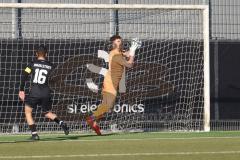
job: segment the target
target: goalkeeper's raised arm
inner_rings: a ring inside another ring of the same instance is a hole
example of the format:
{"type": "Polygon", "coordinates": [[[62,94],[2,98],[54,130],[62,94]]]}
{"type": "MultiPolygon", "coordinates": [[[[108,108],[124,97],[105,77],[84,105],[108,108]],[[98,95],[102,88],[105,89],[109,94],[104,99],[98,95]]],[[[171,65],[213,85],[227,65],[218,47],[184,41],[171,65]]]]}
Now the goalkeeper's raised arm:
{"type": "Polygon", "coordinates": [[[127,67],[132,67],[134,60],[136,48],[137,49],[141,47],[141,41],[136,38],[135,38],[131,40],[131,45],[129,49],[129,51],[123,52],[122,51],[123,56],[127,57],[128,58],[129,58],[124,65],[127,67]]]}

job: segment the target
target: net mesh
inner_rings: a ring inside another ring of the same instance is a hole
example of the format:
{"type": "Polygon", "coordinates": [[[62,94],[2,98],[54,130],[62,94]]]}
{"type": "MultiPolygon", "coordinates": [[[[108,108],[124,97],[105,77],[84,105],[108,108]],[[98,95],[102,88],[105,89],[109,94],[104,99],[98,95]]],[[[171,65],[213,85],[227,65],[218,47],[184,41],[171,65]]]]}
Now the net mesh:
{"type": "MultiPolygon", "coordinates": [[[[53,82],[49,84],[53,91],[53,111],[70,125],[72,131],[90,131],[84,120],[84,114],[97,108],[101,101],[101,92],[104,76],[94,72],[86,66],[90,66],[108,69],[108,61],[109,37],[117,31],[123,37],[125,50],[129,48],[131,38],[139,38],[142,42],[142,47],[136,51],[134,67],[126,70],[116,101],[113,109],[99,122],[103,131],[132,131],[136,130],[147,131],[174,130],[203,130],[203,123],[203,73],[203,19],[201,10],[190,10],[176,9],[172,10],[120,9],[118,11],[103,9],[2,9],[0,11],[0,51],[1,55],[0,102],[0,133],[24,132],[28,131],[24,116],[23,103],[19,101],[18,94],[22,69],[34,59],[34,47],[40,44],[45,44],[49,51],[48,58],[56,67],[52,76],[53,82]]],[[[38,126],[39,131],[51,132],[61,130],[55,124],[46,119],[40,109],[34,112],[34,118],[38,126]]],[[[26,94],[32,84],[27,83],[26,94]]]]}

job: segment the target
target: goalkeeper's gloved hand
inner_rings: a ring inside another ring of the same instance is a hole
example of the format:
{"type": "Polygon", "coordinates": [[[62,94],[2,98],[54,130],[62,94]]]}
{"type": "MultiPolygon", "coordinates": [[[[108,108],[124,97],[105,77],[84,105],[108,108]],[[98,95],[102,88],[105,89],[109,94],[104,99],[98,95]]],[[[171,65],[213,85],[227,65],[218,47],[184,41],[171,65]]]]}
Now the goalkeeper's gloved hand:
{"type": "Polygon", "coordinates": [[[142,42],[136,38],[133,38],[131,42],[131,46],[129,50],[129,55],[131,56],[135,56],[135,53],[136,49],[140,48],[142,44],[142,42]]]}

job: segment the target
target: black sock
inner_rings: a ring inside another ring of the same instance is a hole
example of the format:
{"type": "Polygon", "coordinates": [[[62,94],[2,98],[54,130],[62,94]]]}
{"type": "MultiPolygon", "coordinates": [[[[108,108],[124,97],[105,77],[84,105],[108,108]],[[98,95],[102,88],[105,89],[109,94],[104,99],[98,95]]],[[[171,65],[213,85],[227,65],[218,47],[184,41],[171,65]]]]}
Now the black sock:
{"type": "Polygon", "coordinates": [[[61,125],[63,121],[59,120],[57,117],[53,120],[58,124],[61,125]]]}
{"type": "Polygon", "coordinates": [[[37,134],[36,125],[34,124],[30,125],[29,126],[29,127],[31,131],[32,135],[37,134]]]}

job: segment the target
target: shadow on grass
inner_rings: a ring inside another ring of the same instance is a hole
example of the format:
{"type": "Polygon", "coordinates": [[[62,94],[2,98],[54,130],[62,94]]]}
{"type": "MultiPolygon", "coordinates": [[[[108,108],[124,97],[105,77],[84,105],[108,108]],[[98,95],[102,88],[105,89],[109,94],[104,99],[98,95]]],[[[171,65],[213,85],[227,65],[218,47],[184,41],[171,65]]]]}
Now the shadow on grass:
{"type": "Polygon", "coordinates": [[[72,141],[77,140],[81,140],[81,138],[93,137],[97,138],[95,137],[100,137],[98,138],[102,137],[114,135],[116,135],[116,133],[111,133],[107,134],[104,134],[100,136],[91,134],[87,135],[78,135],[70,136],[72,135],[68,136],[64,136],[54,137],[42,138],[41,141],[59,141],[74,140],[72,141]]]}
{"type": "MultiPolygon", "coordinates": [[[[53,141],[68,141],[81,140],[81,138],[93,137],[97,138],[95,137],[103,137],[107,136],[116,135],[116,133],[108,133],[110,134],[105,134],[100,136],[91,134],[87,135],[76,135],[70,136],[72,135],[64,136],[59,136],[53,137],[55,136],[49,137],[41,137],[41,134],[40,137],[40,141],[47,141],[45,142],[50,141],[48,142],[53,141]]],[[[0,141],[0,144],[9,143],[28,143],[39,142],[37,141],[29,140],[27,139],[28,137],[26,139],[18,140],[0,141]]],[[[14,138],[15,137],[11,138],[14,139],[14,138]]]]}

